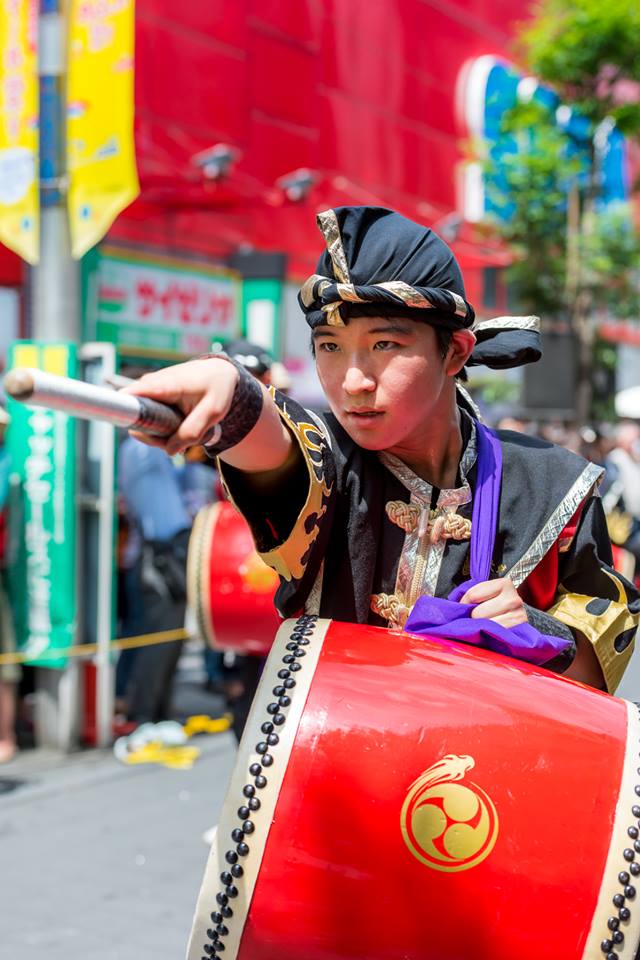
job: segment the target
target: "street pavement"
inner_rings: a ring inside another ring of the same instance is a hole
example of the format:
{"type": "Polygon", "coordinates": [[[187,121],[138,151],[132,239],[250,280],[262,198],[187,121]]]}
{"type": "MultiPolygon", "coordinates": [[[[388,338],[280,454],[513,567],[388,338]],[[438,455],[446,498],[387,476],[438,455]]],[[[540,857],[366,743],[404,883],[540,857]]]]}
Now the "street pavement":
{"type": "Polygon", "coordinates": [[[0,960],[150,960],[182,960],[208,851],[202,836],[217,820],[235,757],[235,740],[230,732],[194,737],[190,742],[203,750],[191,770],[175,770],[157,766],[124,767],[109,751],[91,750],[65,757],[45,750],[24,751],[16,760],[0,768],[0,960]]]}

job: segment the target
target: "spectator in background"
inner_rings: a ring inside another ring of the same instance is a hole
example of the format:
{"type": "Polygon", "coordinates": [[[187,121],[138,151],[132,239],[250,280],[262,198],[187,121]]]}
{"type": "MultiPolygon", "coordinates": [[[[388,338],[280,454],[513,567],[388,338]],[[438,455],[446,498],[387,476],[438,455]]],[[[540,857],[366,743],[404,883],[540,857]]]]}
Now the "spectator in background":
{"type": "Polygon", "coordinates": [[[527,424],[523,419],[512,416],[505,416],[500,419],[497,424],[497,429],[510,430],[520,433],[527,433],[527,424]]]}
{"type": "MultiPolygon", "coordinates": [[[[119,487],[128,523],[140,532],[141,548],[135,575],[142,604],[140,619],[141,632],[148,633],[180,629],[184,627],[186,599],[186,567],[191,518],[184,501],[179,468],[162,450],[142,444],[128,436],[119,449],[119,487]]],[[[174,674],[182,648],[182,639],[138,648],[132,663],[125,696],[128,706],[128,718],[137,723],[162,721],[169,718],[174,674]]]]}
{"type": "MultiPolygon", "coordinates": [[[[218,499],[217,489],[219,485],[218,475],[213,462],[206,454],[203,447],[197,446],[185,451],[184,462],[180,469],[180,482],[186,508],[192,522],[200,510],[218,499]]],[[[205,642],[204,653],[204,665],[207,679],[204,686],[209,692],[226,694],[227,688],[224,673],[224,655],[219,651],[213,649],[205,642]]]]}
{"type": "MultiPolygon", "coordinates": [[[[0,654],[12,653],[15,649],[15,640],[10,609],[4,586],[4,571],[7,560],[7,506],[9,490],[10,464],[9,455],[4,443],[5,431],[10,418],[4,409],[0,406],[0,654]]],[[[0,764],[12,759],[16,751],[15,719],[16,705],[16,688],[20,678],[20,668],[13,664],[0,664],[0,764]]]]}
{"type": "Polygon", "coordinates": [[[185,506],[192,521],[202,508],[218,499],[216,490],[219,482],[213,461],[206,454],[202,446],[189,448],[185,453],[184,460],[179,469],[179,479],[185,506]]]}
{"type": "Polygon", "coordinates": [[[607,466],[614,467],[619,482],[626,509],[634,518],[640,520],[640,425],[631,421],[620,423],[615,432],[615,446],[607,458],[607,466]]]}
{"type": "MultiPolygon", "coordinates": [[[[123,498],[120,494],[117,501],[117,539],[116,556],[117,578],[117,602],[118,636],[125,638],[138,636],[144,633],[144,605],[141,586],[141,568],[142,540],[141,533],[137,526],[129,520],[123,498]]],[[[115,685],[115,710],[117,715],[126,715],[128,711],[127,692],[132,668],[138,650],[134,647],[121,650],[116,666],[115,685]]]]}
{"type": "Polygon", "coordinates": [[[622,422],[615,428],[614,445],[605,460],[606,474],[606,485],[603,495],[603,505],[612,542],[632,556],[634,569],[628,574],[637,578],[640,571],[640,426],[633,422],[622,422]]]}

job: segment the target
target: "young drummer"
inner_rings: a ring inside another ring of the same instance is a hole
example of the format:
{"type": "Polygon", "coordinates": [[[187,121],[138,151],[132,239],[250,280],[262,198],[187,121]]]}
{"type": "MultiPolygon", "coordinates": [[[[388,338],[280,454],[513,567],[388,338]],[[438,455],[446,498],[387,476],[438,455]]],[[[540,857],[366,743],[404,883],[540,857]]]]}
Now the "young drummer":
{"type": "Polygon", "coordinates": [[[301,288],[300,303],[310,328],[317,369],[331,412],[319,416],[257,383],[240,365],[225,357],[203,358],[144,376],[130,391],[178,405],[186,419],[165,445],[170,454],[201,441],[217,457],[230,496],[251,525],[260,555],[282,578],[275,603],[283,617],[306,612],[348,621],[414,629],[440,623],[444,597],[447,615],[467,617],[458,636],[547,666],[602,689],[615,690],[631,654],[640,608],[637,590],[612,569],[611,552],[597,487],[602,470],[560,447],[507,431],[488,431],[478,420],[460,382],[465,367],[478,364],[504,369],[540,358],[537,318],[501,318],[476,324],[456,260],[447,245],[431,231],[383,208],[346,207],[324,212],[316,218],[327,245],[316,271],[301,288]]]}

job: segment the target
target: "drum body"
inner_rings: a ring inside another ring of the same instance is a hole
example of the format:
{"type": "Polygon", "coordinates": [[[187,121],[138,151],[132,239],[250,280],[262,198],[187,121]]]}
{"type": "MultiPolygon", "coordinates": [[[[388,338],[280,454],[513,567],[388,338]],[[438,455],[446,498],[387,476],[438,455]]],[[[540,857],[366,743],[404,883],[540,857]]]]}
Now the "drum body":
{"type": "Polygon", "coordinates": [[[267,655],[280,622],[274,606],[274,596],[279,582],[277,574],[263,563],[256,551],[248,524],[229,502],[221,501],[203,509],[197,515],[189,543],[188,576],[189,603],[195,615],[199,633],[212,647],[242,654],[267,655]]]}
{"type": "Polygon", "coordinates": [[[475,648],[401,633],[304,617],[281,625],[248,720],[203,883],[190,946],[189,960],[220,957],[231,960],[446,960],[634,960],[640,928],[640,845],[638,841],[640,726],[637,707],[537,668],[475,648]]]}

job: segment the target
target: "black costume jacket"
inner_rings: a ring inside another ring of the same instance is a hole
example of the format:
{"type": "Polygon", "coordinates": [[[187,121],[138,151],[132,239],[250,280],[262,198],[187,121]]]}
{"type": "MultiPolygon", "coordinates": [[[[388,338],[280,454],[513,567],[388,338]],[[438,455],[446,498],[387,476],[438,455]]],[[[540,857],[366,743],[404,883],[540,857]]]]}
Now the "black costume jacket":
{"type": "MultiPolygon", "coordinates": [[[[469,576],[469,541],[476,470],[475,428],[473,418],[461,410],[464,446],[456,489],[436,491],[395,457],[359,448],[330,413],[318,416],[276,392],[274,396],[282,418],[302,450],[301,466],[271,497],[259,496],[245,474],[221,463],[221,471],[230,496],[251,527],[260,556],[281,575],[275,603],[283,617],[303,611],[349,622],[401,627],[421,593],[443,597],[469,576]]],[[[609,690],[614,691],[629,659],[640,612],[640,599],[635,587],[613,569],[610,544],[597,487],[603,470],[571,453],[544,441],[508,431],[498,431],[503,453],[503,471],[498,528],[492,567],[493,576],[510,576],[527,604],[528,619],[544,632],[564,636],[569,629],[582,632],[594,646],[609,690]]]]}

